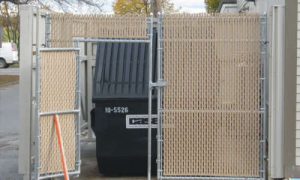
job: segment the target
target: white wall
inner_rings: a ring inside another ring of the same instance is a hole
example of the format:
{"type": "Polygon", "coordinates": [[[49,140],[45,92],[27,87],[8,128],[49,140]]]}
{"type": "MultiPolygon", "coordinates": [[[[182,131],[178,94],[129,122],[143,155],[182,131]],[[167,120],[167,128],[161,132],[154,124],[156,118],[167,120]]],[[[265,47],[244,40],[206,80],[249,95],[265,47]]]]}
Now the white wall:
{"type": "Polygon", "coordinates": [[[238,9],[236,4],[224,4],[221,9],[220,12],[221,13],[238,13],[238,9]]]}
{"type": "MultiPolygon", "coordinates": [[[[276,4],[277,5],[283,5],[285,4],[285,0],[256,0],[255,3],[251,2],[250,2],[245,5],[246,9],[248,8],[250,9],[246,10],[247,12],[256,13],[264,14],[265,13],[271,13],[272,9],[272,6],[276,4]]],[[[244,5],[245,1],[246,0],[237,0],[238,9],[240,10],[241,6],[244,5]]]]}

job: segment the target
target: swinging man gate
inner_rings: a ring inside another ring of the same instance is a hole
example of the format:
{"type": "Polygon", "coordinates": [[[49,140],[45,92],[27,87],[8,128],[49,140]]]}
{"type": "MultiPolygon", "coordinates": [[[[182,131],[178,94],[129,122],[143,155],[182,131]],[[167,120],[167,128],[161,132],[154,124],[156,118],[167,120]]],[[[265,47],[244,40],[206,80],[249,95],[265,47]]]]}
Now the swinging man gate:
{"type": "MultiPolygon", "coordinates": [[[[38,55],[44,51],[77,51],[80,42],[150,42],[149,50],[151,53],[153,26],[156,26],[158,34],[158,48],[157,67],[152,67],[152,58],[149,58],[149,77],[153,77],[153,68],[157,68],[157,82],[149,81],[149,122],[148,134],[151,138],[151,124],[152,90],[157,89],[158,107],[158,147],[157,151],[158,179],[264,179],[266,175],[265,159],[266,155],[266,61],[266,35],[266,16],[250,15],[169,15],[155,19],[148,20],[144,17],[127,17],[132,24],[120,26],[112,19],[100,16],[90,17],[86,16],[56,15],[47,15],[40,17],[38,10],[37,17],[46,19],[45,27],[44,42],[40,43],[40,35],[43,30],[39,29],[39,19],[31,29],[37,28],[36,53],[38,55]],[[95,31],[88,30],[88,26],[92,26],[96,22],[106,24],[95,31]],[[57,23],[61,20],[60,29],[55,29],[55,18],[57,23]],[[80,30],[74,35],[70,28],[80,30]],[[43,43],[48,49],[40,49],[43,43]],[[73,47],[74,41],[76,46],[75,50],[73,47]],[[138,26],[135,30],[133,25],[138,26]],[[61,32],[62,28],[67,30],[61,32]],[[127,32],[124,33],[124,26],[127,32]]],[[[28,153],[34,157],[35,164],[34,174],[38,179],[62,175],[60,170],[40,176],[38,160],[40,145],[33,146],[36,151],[28,153]]],[[[80,170],[80,136],[77,142],[77,171],[73,174],[78,174],[80,170]]],[[[150,138],[148,153],[148,178],[151,178],[151,140],[150,138]]],[[[39,126],[33,133],[36,140],[32,139],[35,144],[39,144],[39,126]]],[[[39,86],[36,85],[36,103],[39,99],[39,86]]],[[[33,124],[37,125],[40,121],[38,113],[33,124]]],[[[39,72],[37,68],[36,83],[40,81],[39,72]]],[[[77,137],[80,132],[79,119],[76,133],[77,137]]],[[[36,68],[39,67],[39,60],[37,55],[36,68]]],[[[80,113],[79,109],[74,109],[74,113],[80,113]]],[[[117,22],[121,23],[123,19],[121,17],[117,22]]],[[[83,57],[77,56],[77,61],[83,57]]]]}
{"type": "Polygon", "coordinates": [[[248,15],[233,16],[229,15],[171,15],[159,18],[158,33],[158,64],[157,69],[158,82],[151,85],[158,88],[158,156],[157,160],[158,170],[157,179],[264,179],[266,170],[265,160],[266,154],[266,95],[267,25],[266,16],[248,15]],[[166,80],[167,86],[162,88],[166,80]]]}

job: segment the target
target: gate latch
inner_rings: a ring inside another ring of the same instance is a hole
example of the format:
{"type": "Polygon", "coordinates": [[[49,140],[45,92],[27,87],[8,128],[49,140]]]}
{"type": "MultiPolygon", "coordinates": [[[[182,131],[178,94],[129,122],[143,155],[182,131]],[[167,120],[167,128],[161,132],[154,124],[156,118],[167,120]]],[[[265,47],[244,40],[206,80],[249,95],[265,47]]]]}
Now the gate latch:
{"type": "Polygon", "coordinates": [[[154,83],[150,83],[150,87],[155,87],[159,88],[167,86],[167,82],[163,80],[158,80],[158,81],[154,83]]]}

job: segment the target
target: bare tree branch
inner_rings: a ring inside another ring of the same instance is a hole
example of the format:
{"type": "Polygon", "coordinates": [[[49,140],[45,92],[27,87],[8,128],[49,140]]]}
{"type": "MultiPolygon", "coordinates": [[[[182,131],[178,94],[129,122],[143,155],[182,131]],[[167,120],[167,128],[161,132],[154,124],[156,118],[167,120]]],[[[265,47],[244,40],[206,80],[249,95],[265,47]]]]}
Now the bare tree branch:
{"type": "MultiPolygon", "coordinates": [[[[28,4],[30,2],[35,2],[44,6],[45,6],[45,3],[41,0],[0,0],[0,4],[2,2],[8,2],[19,5],[22,4],[28,4]]],[[[102,10],[104,3],[102,2],[96,2],[92,0],[76,0],[75,2],[82,3],[86,5],[95,7],[100,10],[102,10]]],[[[59,4],[63,11],[65,11],[64,9],[64,5],[66,4],[70,5],[72,4],[70,3],[75,1],[69,0],[53,0],[59,4]]]]}
{"type": "Polygon", "coordinates": [[[14,4],[26,4],[31,0],[0,0],[0,4],[2,2],[10,2],[14,4]]]}
{"type": "Polygon", "coordinates": [[[81,0],[78,2],[85,3],[87,5],[96,7],[100,10],[102,10],[104,3],[95,3],[94,1],[88,0],[81,0]]]}

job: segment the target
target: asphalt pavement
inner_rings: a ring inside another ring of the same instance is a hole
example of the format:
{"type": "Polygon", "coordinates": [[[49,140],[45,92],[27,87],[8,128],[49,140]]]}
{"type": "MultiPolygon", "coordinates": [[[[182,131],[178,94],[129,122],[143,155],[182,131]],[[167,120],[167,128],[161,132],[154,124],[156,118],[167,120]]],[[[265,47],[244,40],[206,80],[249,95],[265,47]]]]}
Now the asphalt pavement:
{"type": "Polygon", "coordinates": [[[18,174],[18,154],[19,122],[19,84],[15,85],[8,86],[0,87],[0,180],[17,180],[22,177],[18,174]]]}
{"type": "Polygon", "coordinates": [[[0,67],[0,75],[19,75],[19,68],[5,68],[1,69],[0,67]]]}

